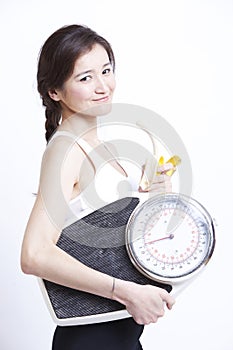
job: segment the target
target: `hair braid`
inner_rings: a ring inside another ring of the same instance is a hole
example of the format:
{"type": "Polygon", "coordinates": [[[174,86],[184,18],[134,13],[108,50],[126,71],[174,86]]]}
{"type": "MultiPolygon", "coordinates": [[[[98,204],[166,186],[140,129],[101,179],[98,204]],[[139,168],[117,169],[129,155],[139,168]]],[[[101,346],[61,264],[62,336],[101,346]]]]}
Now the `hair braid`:
{"type": "Polygon", "coordinates": [[[59,124],[61,117],[61,108],[59,103],[54,101],[49,97],[48,98],[48,99],[43,98],[43,105],[46,107],[45,114],[46,119],[45,124],[45,130],[46,128],[45,136],[47,143],[51,137],[56,130],[59,124]]]}

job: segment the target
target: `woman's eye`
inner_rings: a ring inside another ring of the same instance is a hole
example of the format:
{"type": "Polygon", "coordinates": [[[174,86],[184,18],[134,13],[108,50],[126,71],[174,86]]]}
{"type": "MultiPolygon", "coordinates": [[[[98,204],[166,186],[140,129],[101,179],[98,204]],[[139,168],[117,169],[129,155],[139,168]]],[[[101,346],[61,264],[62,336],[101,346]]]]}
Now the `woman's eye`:
{"type": "Polygon", "coordinates": [[[111,70],[110,68],[106,68],[103,72],[103,74],[108,74],[112,71],[111,70]]]}
{"type": "Polygon", "coordinates": [[[91,76],[85,76],[79,80],[82,82],[85,82],[91,79],[91,76]]]}

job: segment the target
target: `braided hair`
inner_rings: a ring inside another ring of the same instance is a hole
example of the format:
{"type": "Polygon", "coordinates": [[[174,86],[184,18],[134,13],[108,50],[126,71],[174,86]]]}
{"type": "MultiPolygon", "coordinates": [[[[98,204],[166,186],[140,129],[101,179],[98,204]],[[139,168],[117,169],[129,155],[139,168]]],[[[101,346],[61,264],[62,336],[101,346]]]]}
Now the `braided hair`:
{"type": "Polygon", "coordinates": [[[59,101],[55,101],[50,97],[49,92],[53,92],[57,89],[62,89],[65,83],[72,74],[76,60],[85,53],[91,50],[94,44],[99,44],[104,47],[108,55],[110,62],[115,70],[115,58],[111,47],[108,41],[86,26],[80,25],[69,25],[61,28],[54,32],[45,42],[40,52],[38,64],[37,77],[37,85],[38,91],[42,99],[43,106],[45,106],[45,115],[46,119],[45,126],[46,131],[45,136],[47,143],[56,130],[61,120],[62,109],[59,101]]]}

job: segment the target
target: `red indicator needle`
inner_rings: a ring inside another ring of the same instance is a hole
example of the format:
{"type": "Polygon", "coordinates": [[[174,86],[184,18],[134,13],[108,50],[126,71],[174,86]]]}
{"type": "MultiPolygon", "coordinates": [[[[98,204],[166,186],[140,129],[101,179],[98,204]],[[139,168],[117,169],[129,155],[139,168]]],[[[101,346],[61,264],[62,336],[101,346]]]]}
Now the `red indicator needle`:
{"type": "Polygon", "coordinates": [[[146,244],[151,244],[155,242],[167,239],[173,239],[174,237],[174,235],[173,234],[169,234],[171,235],[167,236],[157,239],[154,240],[149,242],[146,242],[146,244]]]}

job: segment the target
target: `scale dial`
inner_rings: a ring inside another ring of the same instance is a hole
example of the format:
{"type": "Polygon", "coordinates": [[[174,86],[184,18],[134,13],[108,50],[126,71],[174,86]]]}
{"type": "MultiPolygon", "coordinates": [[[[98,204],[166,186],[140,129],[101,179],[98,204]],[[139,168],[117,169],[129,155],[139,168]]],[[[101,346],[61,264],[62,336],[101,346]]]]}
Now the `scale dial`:
{"type": "Polygon", "coordinates": [[[212,220],[210,216],[203,206],[193,199],[180,194],[168,193],[163,195],[155,196],[138,206],[132,214],[126,228],[126,245],[130,259],[139,270],[141,272],[153,279],[163,281],[169,282],[186,278],[200,270],[208,261],[212,254],[215,244],[214,229],[212,220]]]}

